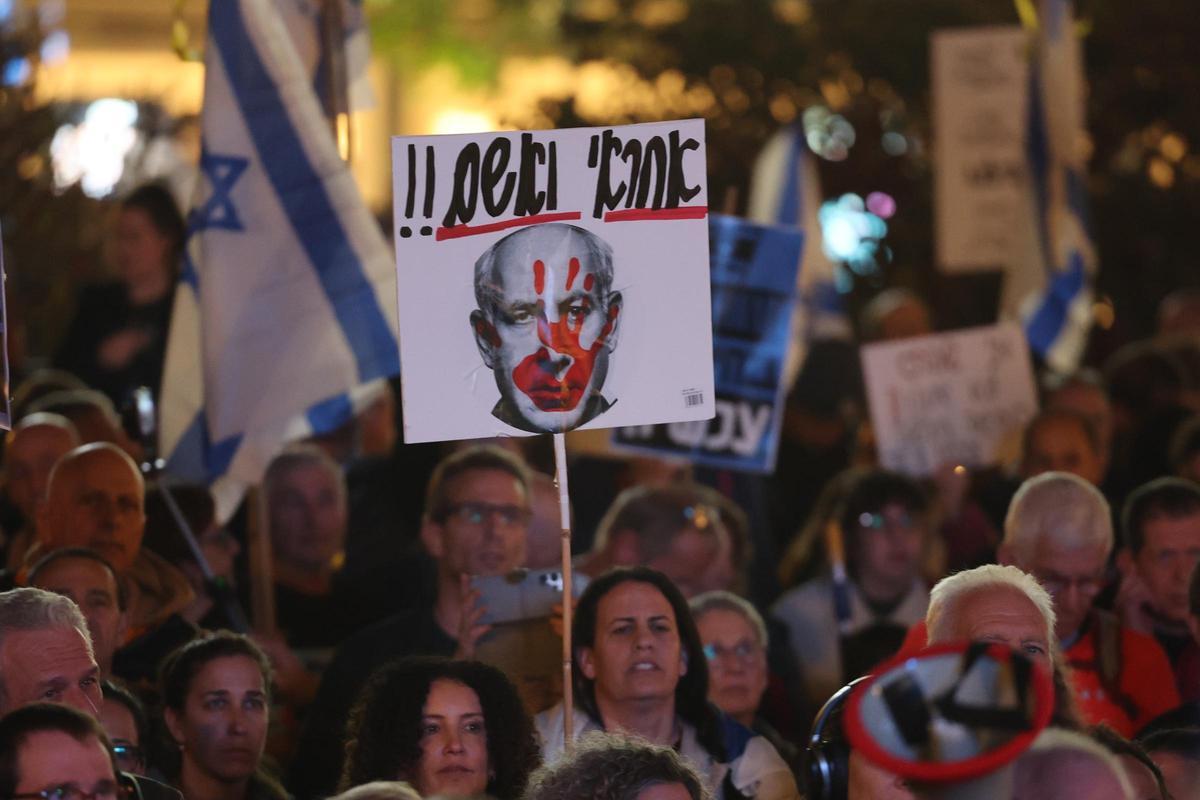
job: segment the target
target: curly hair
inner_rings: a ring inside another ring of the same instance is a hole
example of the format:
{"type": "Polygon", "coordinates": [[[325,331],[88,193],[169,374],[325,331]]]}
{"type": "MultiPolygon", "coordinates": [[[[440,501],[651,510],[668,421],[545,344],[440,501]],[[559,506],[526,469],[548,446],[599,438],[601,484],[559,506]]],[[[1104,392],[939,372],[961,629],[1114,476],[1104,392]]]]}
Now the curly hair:
{"type": "Polygon", "coordinates": [[[456,682],[471,688],[479,698],[487,733],[488,762],[491,772],[486,792],[499,800],[516,800],[521,797],[530,774],[541,764],[541,749],[532,718],[524,708],[516,689],[500,670],[479,662],[427,657],[411,657],[395,661],[375,671],[360,695],[348,719],[345,757],[339,791],[376,780],[412,780],[421,758],[421,723],[432,684],[439,678],[456,682]]]}
{"type": "Polygon", "coordinates": [[[523,800],[573,800],[586,797],[595,800],[635,800],[641,791],[652,786],[667,784],[683,784],[691,800],[711,800],[711,796],[701,777],[692,766],[671,748],[658,746],[634,737],[595,732],[580,739],[573,754],[549,766],[543,767],[534,774],[523,800]]]}
{"type": "Polygon", "coordinates": [[[719,711],[707,701],[708,676],[707,661],[700,636],[686,599],[672,581],[661,572],[644,566],[614,568],[590,582],[578,601],[573,620],[572,633],[574,651],[572,670],[576,704],[595,720],[602,718],[596,702],[594,681],[584,675],[580,666],[580,650],[595,645],[600,600],[624,583],[633,582],[649,584],[661,593],[673,609],[682,648],[687,659],[688,669],[678,682],[675,692],[675,707],[677,715],[695,728],[698,742],[718,761],[725,761],[727,753],[721,733],[719,711]]]}

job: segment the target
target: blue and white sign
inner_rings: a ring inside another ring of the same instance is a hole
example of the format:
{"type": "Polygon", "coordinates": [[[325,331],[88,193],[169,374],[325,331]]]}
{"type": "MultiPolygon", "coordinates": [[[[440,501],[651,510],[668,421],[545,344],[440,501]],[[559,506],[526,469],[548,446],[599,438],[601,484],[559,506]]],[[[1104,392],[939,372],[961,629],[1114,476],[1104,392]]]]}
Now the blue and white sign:
{"type": "Polygon", "coordinates": [[[775,465],[786,385],[782,379],[790,341],[791,320],[796,304],[796,285],[804,234],[795,228],[757,225],[734,217],[713,214],[709,220],[716,401],[716,416],[712,420],[619,428],[614,431],[613,445],[620,449],[642,451],[661,456],[685,457],[699,464],[751,472],[770,472],[775,465]]]}

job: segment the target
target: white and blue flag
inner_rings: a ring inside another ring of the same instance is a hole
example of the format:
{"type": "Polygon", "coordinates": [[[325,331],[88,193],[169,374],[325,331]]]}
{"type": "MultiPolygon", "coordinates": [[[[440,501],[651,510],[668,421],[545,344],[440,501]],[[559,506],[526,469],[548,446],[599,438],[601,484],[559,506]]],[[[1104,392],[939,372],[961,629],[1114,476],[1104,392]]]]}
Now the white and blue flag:
{"type": "Polygon", "coordinates": [[[312,81],[273,0],[227,0],[210,4],[199,184],[191,212],[181,283],[176,296],[161,397],[162,445],[171,473],[212,482],[221,517],[231,513],[245,486],[258,482],[269,461],[288,440],[332,430],[347,420],[374,381],[399,373],[394,266],[389,248],[338,153],[312,81]]]}
{"type": "Polygon", "coordinates": [[[785,371],[785,385],[792,386],[803,359],[805,342],[819,338],[850,339],[852,331],[836,281],[836,266],[825,252],[819,214],[823,199],[821,191],[817,165],[807,144],[802,125],[798,122],[775,133],[764,147],[755,164],[752,177],[747,218],[754,222],[798,227],[805,234],[797,285],[798,313],[793,316],[791,349],[785,371]]]}
{"type": "Polygon", "coordinates": [[[1031,347],[1055,370],[1065,372],[1075,369],[1081,360],[1093,319],[1091,280],[1096,268],[1096,257],[1088,230],[1086,202],[1086,154],[1088,149],[1084,121],[1084,85],[1082,57],[1069,0],[1044,0],[1039,4],[1037,45],[1030,74],[1027,147],[1033,194],[1033,204],[1046,278],[1044,290],[1023,307],[1024,328],[1031,347]]]}

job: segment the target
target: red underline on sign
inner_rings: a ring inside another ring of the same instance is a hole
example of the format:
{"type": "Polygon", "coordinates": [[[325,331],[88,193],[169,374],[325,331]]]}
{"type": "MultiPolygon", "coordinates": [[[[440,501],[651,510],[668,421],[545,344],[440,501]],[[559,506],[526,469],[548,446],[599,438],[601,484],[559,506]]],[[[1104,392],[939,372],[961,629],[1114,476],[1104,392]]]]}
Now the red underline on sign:
{"type": "Polygon", "coordinates": [[[603,219],[604,222],[659,220],[699,219],[706,217],[708,212],[707,206],[696,206],[656,209],[632,209],[606,212],[603,219]]]}
{"type": "Polygon", "coordinates": [[[448,227],[439,227],[436,232],[436,241],[440,241],[493,232],[513,228],[551,222],[581,219],[581,212],[557,212],[516,218],[508,220],[473,226],[463,225],[448,227]]]}

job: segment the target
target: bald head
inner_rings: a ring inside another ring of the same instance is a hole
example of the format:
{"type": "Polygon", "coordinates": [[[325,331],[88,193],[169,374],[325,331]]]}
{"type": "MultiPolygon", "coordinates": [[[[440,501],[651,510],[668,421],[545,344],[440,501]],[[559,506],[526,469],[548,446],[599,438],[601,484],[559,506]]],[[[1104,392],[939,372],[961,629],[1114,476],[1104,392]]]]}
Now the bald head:
{"type": "Polygon", "coordinates": [[[59,414],[37,413],[22,419],[9,435],[4,458],[4,470],[6,490],[10,499],[26,518],[32,520],[38,503],[44,499],[50,472],[60,458],[79,444],[78,434],[71,422],[59,414]]]}
{"type": "Polygon", "coordinates": [[[51,473],[46,502],[38,514],[38,540],[45,548],[70,547],[88,547],[97,551],[110,561],[118,573],[124,573],[132,566],[139,553],[144,529],[144,481],[136,465],[120,448],[108,443],[92,443],[74,449],[62,458],[51,473]]]}
{"type": "Polygon", "coordinates": [[[1057,729],[1049,729],[1039,736],[1032,748],[1018,759],[1014,773],[1013,800],[1074,800],[1079,797],[1094,800],[1132,800],[1131,786],[1116,757],[1094,742],[1079,734],[1057,729]]]}

